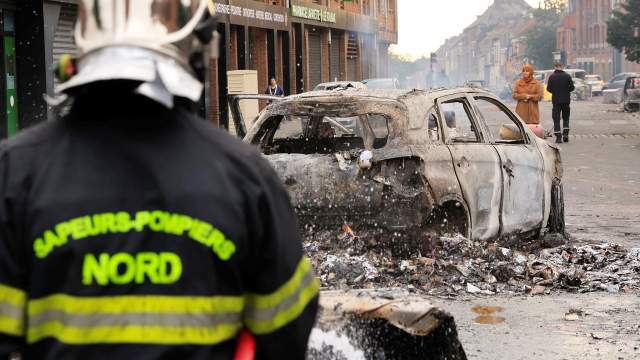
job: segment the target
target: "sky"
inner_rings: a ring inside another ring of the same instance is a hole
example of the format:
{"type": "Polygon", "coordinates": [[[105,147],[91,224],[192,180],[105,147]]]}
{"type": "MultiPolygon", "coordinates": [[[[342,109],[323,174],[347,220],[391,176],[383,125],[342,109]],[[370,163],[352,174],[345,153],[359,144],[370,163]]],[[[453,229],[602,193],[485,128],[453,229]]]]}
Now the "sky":
{"type": "MultiPolygon", "coordinates": [[[[493,2],[493,0],[398,0],[399,41],[391,48],[394,53],[406,55],[412,58],[418,58],[424,55],[428,56],[432,52],[436,51],[444,42],[448,38],[460,34],[464,28],[474,22],[477,16],[482,14],[493,2]]],[[[537,6],[540,0],[525,0],[533,6],[537,6]]]]}

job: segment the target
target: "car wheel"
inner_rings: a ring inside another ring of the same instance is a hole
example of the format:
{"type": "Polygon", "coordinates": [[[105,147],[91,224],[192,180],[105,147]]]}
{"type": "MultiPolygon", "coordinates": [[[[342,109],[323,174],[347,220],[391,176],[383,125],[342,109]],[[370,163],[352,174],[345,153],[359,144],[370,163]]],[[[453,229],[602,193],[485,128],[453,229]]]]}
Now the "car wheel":
{"type": "Polygon", "coordinates": [[[442,236],[448,236],[458,234],[470,239],[471,233],[470,219],[465,207],[461,202],[455,201],[451,201],[444,204],[434,211],[429,222],[432,229],[436,230],[437,233],[442,236]]]}
{"type": "Polygon", "coordinates": [[[561,183],[553,183],[551,191],[551,206],[548,223],[548,227],[550,232],[554,233],[565,234],[566,231],[565,224],[564,201],[563,186],[561,183]]]}

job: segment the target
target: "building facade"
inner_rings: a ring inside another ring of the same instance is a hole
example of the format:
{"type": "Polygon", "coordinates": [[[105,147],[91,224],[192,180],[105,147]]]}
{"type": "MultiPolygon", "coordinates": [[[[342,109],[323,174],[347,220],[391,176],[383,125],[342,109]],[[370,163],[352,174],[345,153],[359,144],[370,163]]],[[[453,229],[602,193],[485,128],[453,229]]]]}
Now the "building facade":
{"type": "Polygon", "coordinates": [[[570,0],[567,4],[566,15],[562,18],[560,26],[556,29],[556,39],[557,49],[560,54],[560,58],[564,64],[565,64],[569,67],[576,67],[577,35],[577,15],[575,10],[577,1],[575,0],[570,0]]]}
{"type": "Polygon", "coordinates": [[[233,70],[256,70],[258,75],[258,89],[265,92],[270,78],[275,77],[283,88],[286,94],[294,94],[312,90],[317,84],[330,81],[353,80],[388,76],[388,47],[397,41],[397,25],[396,0],[214,0],[214,4],[219,15],[220,25],[218,31],[221,35],[221,57],[211,64],[208,111],[211,122],[227,128],[229,115],[226,100],[228,86],[226,72],[233,70]]]}
{"type": "Polygon", "coordinates": [[[459,35],[449,39],[437,50],[438,66],[434,70],[447,76],[449,85],[462,85],[468,81],[483,81],[485,86],[494,89],[500,89],[507,83],[511,82],[515,72],[519,72],[521,68],[521,61],[527,61],[520,56],[523,51],[521,37],[522,29],[530,23],[529,14],[532,8],[523,0],[495,0],[492,5],[459,35]]]}
{"type": "MultiPolygon", "coordinates": [[[[574,50],[575,56],[575,67],[585,69],[588,73],[599,74],[605,81],[611,78],[616,74],[622,72],[640,72],[640,64],[628,62],[620,52],[609,45],[607,41],[607,21],[611,17],[613,9],[619,6],[623,0],[572,0],[570,8],[571,12],[570,16],[575,16],[575,37],[570,44],[565,37],[559,37],[558,50],[563,51],[574,50]],[[571,48],[573,42],[576,47],[571,48]]],[[[568,32],[561,29],[562,32],[568,32]]]]}
{"type": "MultiPolygon", "coordinates": [[[[210,0],[219,15],[220,58],[210,63],[209,84],[204,101],[203,111],[215,125],[228,127],[227,88],[227,70],[255,70],[258,74],[258,89],[262,92],[266,90],[269,78],[276,77],[287,95],[311,90],[320,82],[339,80],[356,80],[388,76],[388,47],[397,41],[397,0],[210,0]]],[[[0,109],[4,123],[0,127],[0,137],[8,137],[18,130],[52,117],[52,112],[47,108],[44,95],[54,95],[55,80],[50,69],[63,54],[75,54],[73,35],[79,0],[0,0],[0,27],[3,82],[1,80],[0,109]]]]}

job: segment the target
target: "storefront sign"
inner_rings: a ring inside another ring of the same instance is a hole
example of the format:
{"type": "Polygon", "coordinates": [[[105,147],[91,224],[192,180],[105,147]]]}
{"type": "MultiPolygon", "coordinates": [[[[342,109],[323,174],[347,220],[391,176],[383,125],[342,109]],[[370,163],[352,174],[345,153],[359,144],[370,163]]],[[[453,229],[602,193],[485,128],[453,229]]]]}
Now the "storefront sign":
{"type": "Polygon", "coordinates": [[[311,8],[305,6],[295,5],[291,5],[292,12],[292,16],[311,20],[322,21],[320,22],[336,23],[336,13],[328,10],[311,8]]]}
{"type": "Polygon", "coordinates": [[[249,19],[253,19],[272,22],[279,23],[285,23],[286,21],[285,15],[282,13],[277,13],[268,11],[245,7],[235,5],[225,4],[218,3],[214,2],[215,9],[217,14],[228,15],[243,17],[249,19]]]}

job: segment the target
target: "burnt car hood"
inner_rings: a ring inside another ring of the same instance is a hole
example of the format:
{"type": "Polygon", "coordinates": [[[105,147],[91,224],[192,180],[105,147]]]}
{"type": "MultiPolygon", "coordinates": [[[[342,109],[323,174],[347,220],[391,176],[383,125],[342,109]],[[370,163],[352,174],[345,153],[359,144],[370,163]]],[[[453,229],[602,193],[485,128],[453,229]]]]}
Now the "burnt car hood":
{"type": "Polygon", "coordinates": [[[421,160],[408,158],[398,159],[389,158],[385,151],[374,151],[374,166],[369,169],[361,169],[357,162],[361,151],[353,151],[323,155],[319,154],[274,154],[265,156],[279,175],[284,183],[301,223],[317,228],[338,229],[343,224],[357,224],[361,227],[397,230],[403,230],[417,226],[422,223],[432,208],[432,202],[426,190],[426,184],[420,175],[423,166],[421,160]]]}
{"type": "MultiPolygon", "coordinates": [[[[298,214],[302,216],[314,214],[319,216],[344,215],[355,213],[366,215],[373,213],[374,209],[380,206],[382,201],[383,182],[373,181],[363,174],[356,162],[347,154],[336,153],[327,155],[315,154],[275,154],[265,156],[280,176],[288,191],[298,214]]],[[[357,158],[358,154],[353,154],[353,158],[357,158]]]]}

